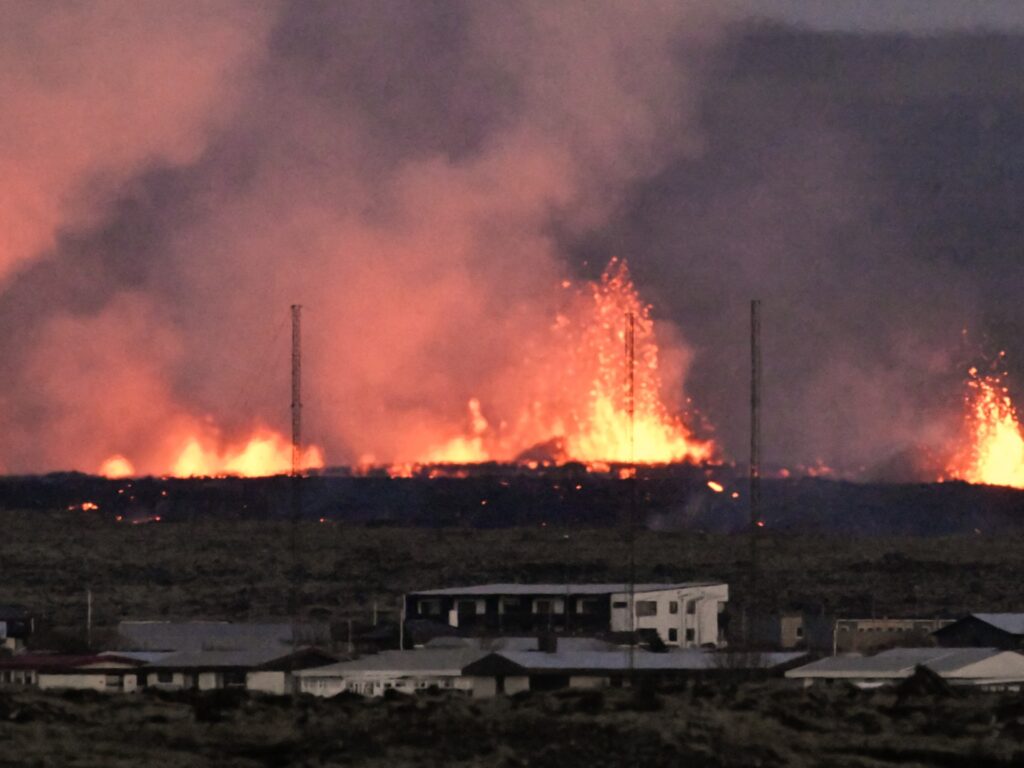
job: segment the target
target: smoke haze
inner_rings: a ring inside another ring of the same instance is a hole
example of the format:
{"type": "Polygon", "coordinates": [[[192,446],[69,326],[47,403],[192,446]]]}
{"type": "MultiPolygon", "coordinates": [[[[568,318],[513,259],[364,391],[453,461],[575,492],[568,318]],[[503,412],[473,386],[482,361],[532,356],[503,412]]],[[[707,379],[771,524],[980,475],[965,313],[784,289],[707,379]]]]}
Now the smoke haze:
{"type": "Polygon", "coordinates": [[[724,458],[744,458],[747,386],[746,301],[757,295],[765,301],[765,440],[769,461],[864,471],[915,445],[941,446],[955,431],[965,329],[1004,337],[1016,314],[1003,277],[1017,272],[1012,255],[1024,173],[1006,172],[1009,151],[1022,141],[1020,93],[1008,76],[1024,47],[1018,38],[842,36],[749,25],[715,3],[479,2],[0,4],[3,198],[0,224],[0,471],[94,470],[111,454],[125,454],[141,472],[165,472],[188,435],[231,445],[262,427],[287,430],[289,303],[303,303],[307,437],[323,446],[328,463],[414,460],[467,427],[467,401],[477,397],[490,424],[513,423],[541,386],[523,374],[567,303],[562,281],[593,277],[612,255],[627,258],[659,324],[666,400],[681,408],[686,394],[712,425],[724,458]]]}

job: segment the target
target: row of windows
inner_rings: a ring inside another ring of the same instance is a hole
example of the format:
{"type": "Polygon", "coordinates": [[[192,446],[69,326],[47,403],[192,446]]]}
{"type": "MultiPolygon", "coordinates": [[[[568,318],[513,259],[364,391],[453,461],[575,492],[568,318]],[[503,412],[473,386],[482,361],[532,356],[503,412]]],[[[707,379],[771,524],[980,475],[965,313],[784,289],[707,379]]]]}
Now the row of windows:
{"type": "MultiPolygon", "coordinates": [[[[658,616],[658,602],[651,600],[641,600],[636,602],[636,615],[640,617],[658,616]]],[[[679,612],[679,605],[678,601],[669,601],[668,606],[668,611],[670,615],[677,615],[679,612]]],[[[693,616],[696,612],[696,601],[686,601],[686,613],[693,616]]],[[[613,603],[613,607],[617,609],[627,609],[629,604],[625,601],[617,601],[613,603]]]]}

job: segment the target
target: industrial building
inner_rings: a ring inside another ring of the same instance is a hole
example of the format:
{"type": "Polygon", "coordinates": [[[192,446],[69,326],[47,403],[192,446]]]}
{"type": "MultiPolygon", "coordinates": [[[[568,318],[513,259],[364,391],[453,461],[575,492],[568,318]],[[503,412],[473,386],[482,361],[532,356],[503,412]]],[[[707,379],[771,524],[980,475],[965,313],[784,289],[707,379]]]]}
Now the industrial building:
{"type": "Polygon", "coordinates": [[[407,594],[404,599],[405,622],[430,622],[453,628],[466,635],[508,635],[544,632],[571,635],[594,635],[634,631],[641,636],[656,637],[667,646],[696,648],[720,646],[725,642],[719,619],[729,596],[727,583],[709,581],[656,584],[595,584],[490,584],[420,591],[407,594]]]}

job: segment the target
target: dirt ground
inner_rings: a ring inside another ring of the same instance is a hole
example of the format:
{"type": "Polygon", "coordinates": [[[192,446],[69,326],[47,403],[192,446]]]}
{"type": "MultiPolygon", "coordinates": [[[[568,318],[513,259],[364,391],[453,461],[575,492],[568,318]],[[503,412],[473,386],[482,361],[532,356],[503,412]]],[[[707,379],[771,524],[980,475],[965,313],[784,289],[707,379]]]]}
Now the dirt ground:
{"type": "Polygon", "coordinates": [[[845,687],[803,690],[779,681],[717,685],[693,681],[669,691],[642,694],[624,689],[536,694],[482,701],[431,694],[365,700],[351,695],[333,699],[249,697],[228,692],[201,694],[86,694],[0,693],[0,766],[126,768],[130,766],[248,768],[287,766],[371,766],[375,768],[415,766],[485,766],[547,768],[642,766],[827,766],[834,768],[901,766],[1010,766],[1024,763],[1024,700],[1020,695],[973,693],[922,696],[859,692],[845,687]]]}
{"type": "MultiPolygon", "coordinates": [[[[296,530],[297,559],[293,560],[288,522],[217,520],[137,525],[110,522],[83,512],[0,512],[0,603],[20,603],[33,607],[45,625],[79,631],[85,625],[85,589],[92,588],[94,624],[111,626],[123,618],[223,618],[239,620],[286,615],[293,583],[306,613],[368,623],[375,603],[382,619],[394,614],[399,595],[408,590],[493,581],[601,581],[626,579],[628,557],[622,531],[607,528],[573,529],[552,526],[487,530],[378,527],[305,522],[296,530]]],[[[1019,575],[1024,569],[1024,542],[1020,536],[961,536],[942,538],[869,538],[767,535],[759,543],[758,605],[767,610],[799,607],[850,616],[955,615],[970,611],[1020,611],[1019,575]]],[[[635,544],[638,580],[724,579],[730,583],[733,604],[745,597],[749,549],[747,539],[734,535],[642,531],[635,544]]]]}

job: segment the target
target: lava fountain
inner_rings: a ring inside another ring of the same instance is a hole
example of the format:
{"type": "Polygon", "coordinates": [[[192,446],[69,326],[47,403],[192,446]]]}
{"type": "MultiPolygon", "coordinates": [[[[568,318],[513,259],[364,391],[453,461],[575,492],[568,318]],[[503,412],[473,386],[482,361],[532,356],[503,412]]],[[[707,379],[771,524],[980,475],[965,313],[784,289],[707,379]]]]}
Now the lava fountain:
{"type": "Polygon", "coordinates": [[[697,438],[682,417],[665,404],[655,327],[650,306],[641,300],[625,261],[613,258],[599,280],[587,282],[573,292],[569,280],[562,284],[571,293],[566,310],[553,319],[548,338],[538,341],[538,355],[521,368],[519,383],[528,394],[526,407],[512,419],[492,424],[486,415],[486,403],[477,398],[470,399],[465,433],[449,437],[419,459],[424,463],[466,463],[484,461],[524,461],[537,459],[557,463],[568,461],[654,464],[686,461],[705,462],[717,454],[713,442],[697,438]],[[633,320],[633,352],[631,361],[626,354],[627,317],[633,320]]]}
{"type": "MultiPolygon", "coordinates": [[[[965,399],[965,418],[966,446],[954,459],[946,471],[951,477],[973,483],[1018,487],[1024,487],[1024,442],[1018,416],[1006,384],[1006,372],[983,374],[973,367],[969,371],[965,399]]],[[[1001,360],[1005,353],[1000,353],[1001,360]]]]}

